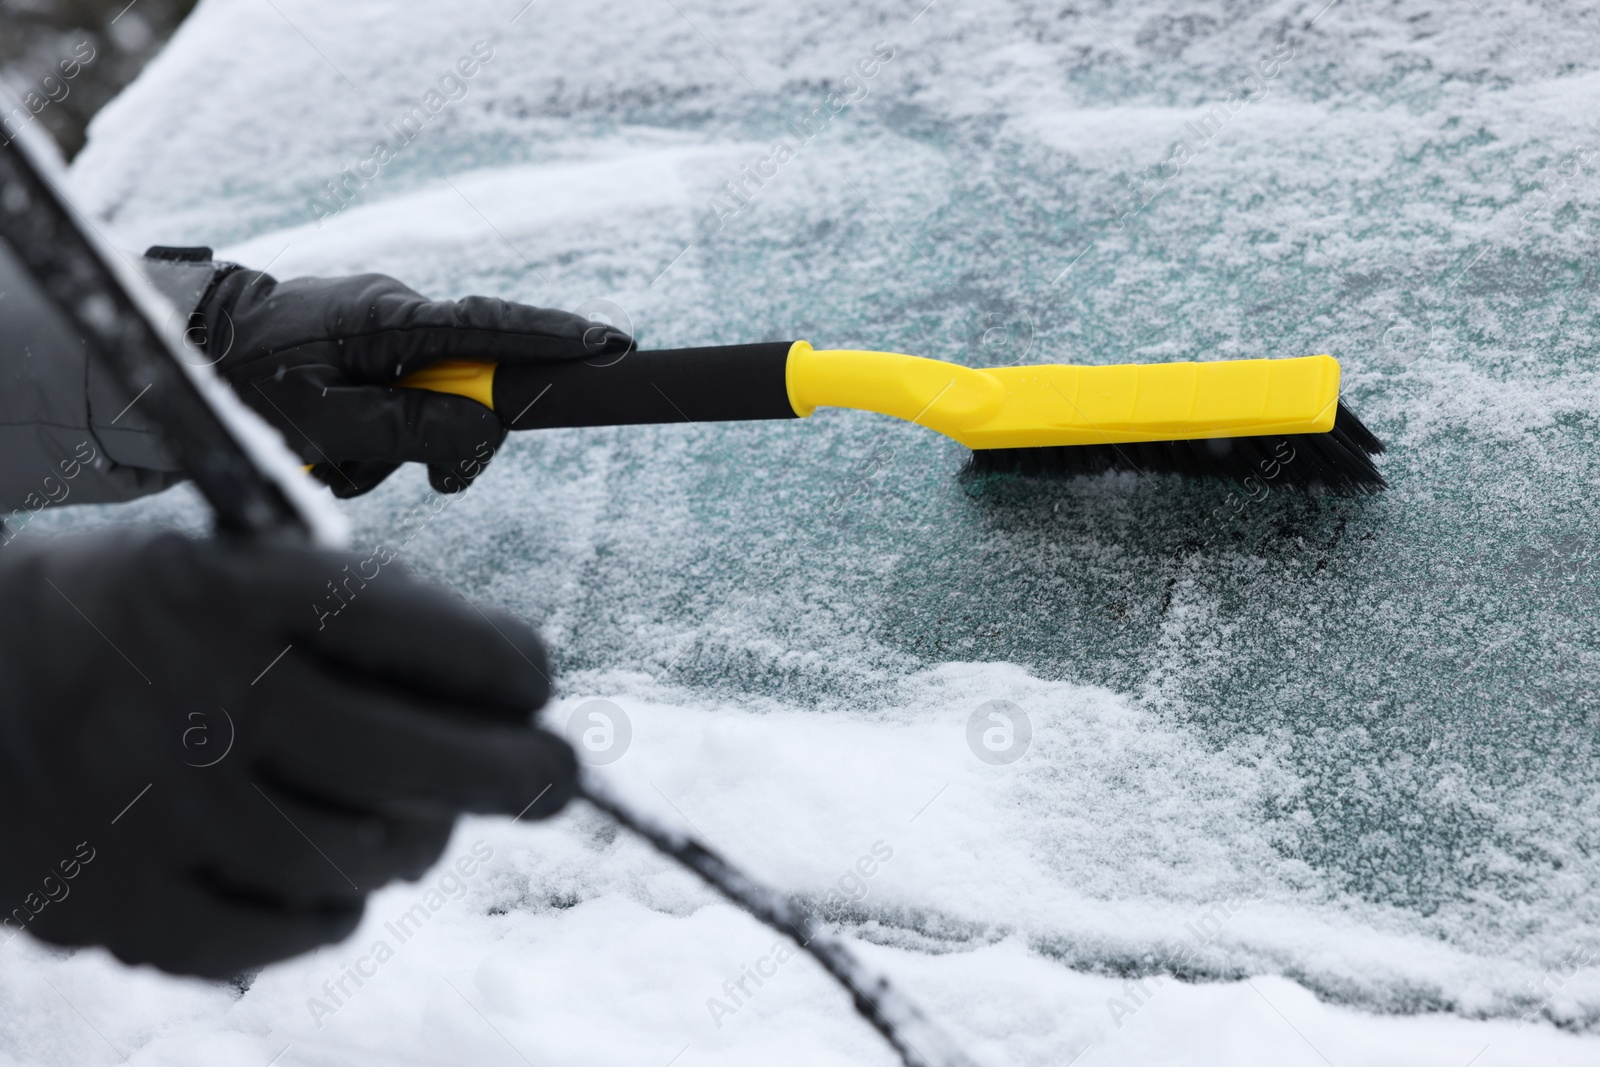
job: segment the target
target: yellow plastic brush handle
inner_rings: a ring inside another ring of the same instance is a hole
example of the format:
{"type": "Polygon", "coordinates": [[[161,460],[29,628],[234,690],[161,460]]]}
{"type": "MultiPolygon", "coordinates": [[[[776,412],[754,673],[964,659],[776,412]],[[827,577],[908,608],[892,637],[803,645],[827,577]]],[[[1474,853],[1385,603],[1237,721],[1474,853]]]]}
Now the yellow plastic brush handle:
{"type": "Polygon", "coordinates": [[[496,365],[476,362],[448,361],[434,364],[402,379],[398,384],[403,387],[422,388],[466,397],[494,410],[493,388],[496,365]]]}
{"type": "Polygon", "coordinates": [[[817,350],[802,341],[793,346],[786,370],[791,405],[802,417],[825,405],[876,411],[928,427],[974,449],[1034,447],[1329,432],[1337,413],[1340,373],[1338,361],[1327,355],[1287,359],[1102,366],[1047,365],[977,369],[895,353],[817,350]]]}
{"type": "MultiPolygon", "coordinates": [[[[784,387],[794,414],[805,418],[824,405],[872,411],[920,424],[974,449],[1057,446],[1329,432],[1335,420],[1340,382],[1340,364],[1330,355],[1275,359],[1099,366],[1044,365],[978,369],[903,354],[852,350],[818,350],[802,340],[791,345],[784,367],[784,387]]],[[[462,395],[494,408],[494,365],[475,363],[440,363],[408,377],[399,384],[462,395]]]]}

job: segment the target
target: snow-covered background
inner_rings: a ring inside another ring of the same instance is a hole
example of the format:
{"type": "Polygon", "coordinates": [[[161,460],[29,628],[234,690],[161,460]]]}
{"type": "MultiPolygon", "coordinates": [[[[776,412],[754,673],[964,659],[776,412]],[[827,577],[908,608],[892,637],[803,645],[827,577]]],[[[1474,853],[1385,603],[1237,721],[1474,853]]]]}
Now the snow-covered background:
{"type": "MultiPolygon", "coordinates": [[[[603,772],[763,877],[820,907],[987,1064],[1574,1064],[1600,1061],[1600,661],[1595,260],[1600,194],[1600,10],[1593,3],[1387,0],[1120,3],[954,0],[790,5],[739,0],[469,0],[443,5],[205,0],[156,62],[98,118],[73,172],[80,194],[123,244],[203,242],[279,275],[384,270],[437,297],[483,292],[559,307],[617,307],[646,347],[804,337],[824,346],[892,349],[978,364],[1337,354],[1350,403],[1388,444],[1389,493],[1369,501],[1229,500],[1227,487],[1120,475],[1056,485],[958,480],[961,450],[919,429],[860,413],[823,412],[805,423],[547,432],[515,439],[477,487],[416,529],[403,555],[419,571],[536,622],[562,671],[557,725],[588,698],[613,700],[632,721],[631,747],[603,772]],[[348,206],[328,218],[326,190],[481,40],[494,56],[348,206]],[[1022,709],[1033,740],[1015,763],[986,764],[967,745],[968,718],[994,699],[1022,709]],[[708,203],[781,137],[800,149],[736,211],[708,203]],[[856,99],[805,145],[791,131],[833,92],[856,99]],[[1194,156],[1152,173],[1187,136],[1194,156]]],[[[772,936],[590,812],[576,809],[547,826],[467,821],[446,860],[485,842],[493,859],[331,1015],[311,1008],[428,886],[380,891],[350,942],[261,972],[245,989],[176,980],[17,939],[0,962],[0,1055],[17,1064],[600,1064],[891,1063],[890,1055],[808,960],[792,961],[720,1019],[707,1004],[771,950],[772,936]]],[[[431,498],[410,471],[348,507],[359,545],[387,539],[431,498]]],[[[180,489],[130,508],[72,510],[35,521],[27,537],[118,520],[203,525],[194,497],[180,489]]]]}

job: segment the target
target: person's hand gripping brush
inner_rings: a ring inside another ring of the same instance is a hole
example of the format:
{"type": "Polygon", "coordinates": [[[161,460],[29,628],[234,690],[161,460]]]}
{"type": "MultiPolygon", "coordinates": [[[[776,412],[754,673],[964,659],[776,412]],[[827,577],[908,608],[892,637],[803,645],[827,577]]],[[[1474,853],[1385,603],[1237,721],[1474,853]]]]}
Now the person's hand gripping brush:
{"type": "Polygon", "coordinates": [[[280,281],[262,273],[224,265],[191,317],[190,337],[244,401],[282,433],[292,449],[338,497],[351,497],[371,490],[404,462],[427,463],[432,487],[446,493],[462,490],[479,474],[507,434],[497,414],[464,397],[396,386],[406,376],[440,361],[473,361],[513,366],[621,356],[632,348],[632,339],[622,331],[569,312],[474,296],[457,301],[431,301],[385,275],[280,281]]]}

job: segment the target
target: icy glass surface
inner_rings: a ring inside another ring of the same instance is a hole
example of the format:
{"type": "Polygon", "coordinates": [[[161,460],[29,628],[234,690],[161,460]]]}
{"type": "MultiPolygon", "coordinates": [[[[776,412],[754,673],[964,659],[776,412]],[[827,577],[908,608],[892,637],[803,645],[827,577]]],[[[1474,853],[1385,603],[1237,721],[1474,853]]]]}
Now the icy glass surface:
{"type": "MultiPolygon", "coordinates": [[[[912,955],[1013,952],[1050,972],[1129,976],[1168,971],[1195,918],[1227,899],[1252,899],[1178,968],[1191,979],[1278,975],[1345,1007],[1600,1026],[1600,765],[1596,266],[1600,189],[1600,20],[1590,4],[1381,2],[1114,4],[609,2],[569,5],[474,2],[429,6],[204,1],[165,54],[98,119],[74,171],[80,194],[124,244],[202,242],[278,275],[382,270],[436,297],[482,293],[571,308],[611,301],[647,347],[805,338],[821,346],[893,349],[975,365],[1337,355],[1350,406],[1388,445],[1383,496],[1324,501],[1130,473],[1058,483],[961,479],[962,449],[915,426],[828,409],[803,422],[554,431],[517,436],[469,494],[442,507],[415,471],[348,505],[359,545],[402,537],[411,567],[539,624],[562,674],[558,721],[588,697],[613,699],[633,716],[633,749],[608,772],[692,822],[733,857],[817,903],[876,839],[897,850],[865,898],[835,914],[847,932],[912,955]],[[478,40],[494,58],[335,215],[326,192],[478,40]],[[1017,763],[992,767],[967,749],[968,716],[989,700],[1010,700],[1029,716],[1032,746],[1017,763]],[[832,93],[857,97],[807,140],[803,126],[832,93]]],[[[567,936],[577,971],[614,923],[703,922],[708,896],[577,812],[545,830],[487,829],[515,870],[466,899],[461,938],[567,936]]],[[[960,1035],[1022,1062],[1064,1061],[1116,1020],[1097,993],[1026,1040],[970,1017],[959,978],[917,971],[960,1035]]],[[[38,518],[40,532],[114,521],[202,522],[181,489],[152,502],[38,518]]],[[[302,1004],[344,957],[270,969],[253,992],[309,1029],[302,1004]]],[[[541,1026],[535,1000],[505,996],[493,1010],[531,1048],[573,1055],[541,1026]]],[[[460,962],[486,997],[532,979],[534,964],[460,962]]],[[[1040,982],[990,1018],[1030,1017],[1053,1002],[1040,982]]],[[[718,1047],[700,1002],[691,995],[683,1040],[718,1047]]],[[[700,934],[648,934],[685,952],[700,934]]],[[[647,1002],[611,991],[619,1015],[647,1002]]]]}

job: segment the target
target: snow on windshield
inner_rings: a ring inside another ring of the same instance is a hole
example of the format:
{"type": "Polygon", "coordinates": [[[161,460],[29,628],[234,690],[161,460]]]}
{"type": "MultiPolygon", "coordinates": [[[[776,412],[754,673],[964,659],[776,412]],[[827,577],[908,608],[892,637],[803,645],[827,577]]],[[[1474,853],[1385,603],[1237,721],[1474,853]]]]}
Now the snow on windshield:
{"type": "MultiPolygon", "coordinates": [[[[1450,1063],[1590,1062],[1600,1015],[1596,682],[1600,672],[1595,282],[1600,27],[1576,6],[1345,1],[1060,6],[1018,1],[782,5],[614,0],[574,5],[477,0],[430,6],[206,0],[158,60],[96,120],[73,180],[122,245],[201,243],[277,276],[383,271],[439,298],[481,293],[604,314],[651,347],[789,339],[914,353],[978,366],[1337,355],[1347,401],[1389,446],[1382,497],[1321,501],[1132,473],[1057,483],[960,479],[962,449],[914,425],[829,409],[804,422],[547,431],[516,437],[472,491],[444,505],[412,471],[347,506],[358,545],[402,536],[415,570],[534,620],[552,644],[562,696],[547,718],[626,726],[626,751],[598,771],[828,916],[984,1062],[1332,1062],[1450,1063]]],[[[778,961],[772,936],[591,812],[575,810],[545,827],[469,819],[433,875],[377,893],[352,940],[255,975],[245,990],[174,981],[18,941],[0,979],[39,1049],[106,1049],[33,974],[47,974],[138,1062],[319,1063],[890,1063],[890,1054],[807,959],[778,961]]],[[[204,522],[180,489],[134,506],[41,516],[29,533],[115,521],[204,522]]]]}

